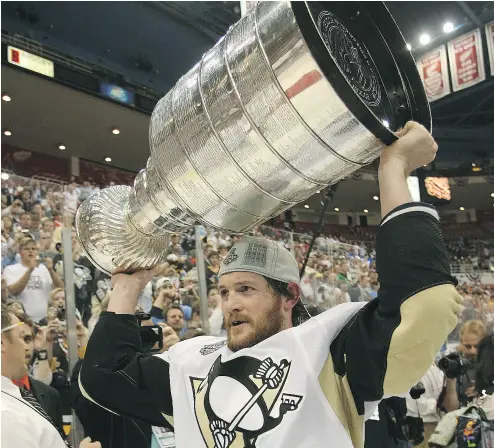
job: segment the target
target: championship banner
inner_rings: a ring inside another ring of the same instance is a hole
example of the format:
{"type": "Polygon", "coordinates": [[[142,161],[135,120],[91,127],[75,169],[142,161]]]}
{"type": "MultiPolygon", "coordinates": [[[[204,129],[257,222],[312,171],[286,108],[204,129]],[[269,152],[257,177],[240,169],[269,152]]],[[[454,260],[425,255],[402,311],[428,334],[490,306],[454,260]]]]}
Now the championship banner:
{"type": "Polygon", "coordinates": [[[485,27],[485,31],[488,48],[489,59],[490,65],[490,72],[491,76],[494,76],[494,21],[490,21],[492,22],[486,24],[485,27]]]}
{"type": "Polygon", "coordinates": [[[446,47],[443,45],[428,53],[418,60],[417,66],[424,85],[427,96],[430,102],[437,100],[451,93],[447,67],[446,47]]]}
{"type": "Polygon", "coordinates": [[[482,47],[482,43],[480,29],[477,29],[448,42],[448,52],[452,81],[453,91],[459,91],[472,86],[485,80],[485,72],[482,47]]]}

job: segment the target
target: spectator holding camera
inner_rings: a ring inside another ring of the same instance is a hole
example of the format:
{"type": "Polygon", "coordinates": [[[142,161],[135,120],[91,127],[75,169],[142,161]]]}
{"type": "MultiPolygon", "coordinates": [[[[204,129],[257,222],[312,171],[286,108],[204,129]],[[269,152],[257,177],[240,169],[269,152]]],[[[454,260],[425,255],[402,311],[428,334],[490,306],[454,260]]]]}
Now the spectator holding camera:
{"type": "Polygon", "coordinates": [[[477,390],[475,386],[475,375],[479,341],[486,335],[486,328],[482,321],[476,320],[469,320],[463,324],[460,330],[460,343],[457,349],[458,353],[470,363],[469,367],[457,377],[454,373],[450,374],[446,373],[447,378],[446,383],[446,392],[444,402],[444,408],[449,412],[464,406],[477,396],[477,390]]]}
{"type": "MultiPolygon", "coordinates": [[[[95,268],[94,267],[87,257],[82,255],[80,246],[76,231],[72,230],[72,253],[73,265],[74,281],[75,303],[77,309],[80,313],[84,324],[86,327],[91,316],[91,293],[95,268]]],[[[53,261],[56,271],[63,277],[63,258],[62,254],[57,254],[53,261]]]]}
{"type": "Polygon", "coordinates": [[[209,286],[218,284],[218,274],[220,267],[220,258],[218,253],[212,250],[207,257],[208,261],[206,271],[206,278],[208,287],[209,286]]]}
{"type": "Polygon", "coordinates": [[[155,299],[151,312],[152,319],[154,324],[159,324],[157,323],[163,322],[163,310],[173,305],[173,303],[180,304],[180,294],[175,288],[170,278],[164,277],[158,280],[156,284],[155,299]]]}
{"type": "Polygon", "coordinates": [[[21,262],[8,266],[4,270],[4,274],[10,293],[17,296],[25,308],[27,314],[36,322],[47,316],[49,294],[53,286],[56,287],[64,287],[63,282],[53,268],[53,262],[51,258],[45,258],[44,262],[40,263],[37,252],[36,242],[30,238],[24,238],[19,243],[21,262]]]}
{"type": "MultiPolygon", "coordinates": [[[[52,355],[51,363],[53,374],[51,386],[59,392],[62,402],[63,415],[70,415],[70,395],[69,358],[65,309],[60,307],[50,307],[48,311],[47,330],[47,334],[46,338],[51,345],[52,349],[48,356],[52,355]]],[[[88,330],[82,323],[80,314],[76,310],[76,331],[78,347],[78,356],[81,360],[84,356],[88,339],[88,330]]]]}
{"type": "Polygon", "coordinates": [[[181,299],[180,294],[173,285],[172,280],[166,277],[158,280],[156,287],[155,300],[151,311],[152,321],[155,324],[165,323],[176,331],[177,335],[181,336],[181,334],[185,329],[184,323],[185,323],[184,317],[187,313],[190,319],[192,312],[188,305],[181,305],[181,299]]]}
{"type": "Polygon", "coordinates": [[[490,333],[481,340],[478,345],[478,358],[477,369],[475,375],[475,386],[479,399],[488,419],[490,420],[494,420],[494,333],[490,333]]]}

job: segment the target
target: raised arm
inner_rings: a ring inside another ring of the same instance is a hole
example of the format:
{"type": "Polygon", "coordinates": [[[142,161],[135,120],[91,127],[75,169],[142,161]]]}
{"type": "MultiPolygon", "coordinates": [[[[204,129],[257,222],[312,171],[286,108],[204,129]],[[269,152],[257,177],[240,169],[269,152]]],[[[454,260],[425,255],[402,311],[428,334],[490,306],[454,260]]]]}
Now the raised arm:
{"type": "Polygon", "coordinates": [[[169,375],[169,364],[160,357],[143,355],[137,320],[134,315],[139,293],[153,276],[154,271],[139,271],[132,275],[117,274],[112,277],[113,287],[107,312],[101,314],[90,338],[79,377],[79,385],[81,392],[85,398],[114,413],[157,426],[167,426],[166,416],[173,416],[173,411],[169,375]]]}
{"type": "Polygon", "coordinates": [[[336,370],[345,370],[359,413],[363,412],[365,402],[378,400],[385,396],[402,395],[417,383],[432,363],[436,354],[457,323],[461,300],[455,289],[456,279],[451,276],[449,263],[440,227],[437,213],[433,207],[427,204],[411,202],[406,179],[412,171],[434,159],[437,146],[426,129],[415,123],[407,123],[398,141],[383,152],[379,170],[380,195],[383,217],[377,239],[377,270],[381,287],[377,299],[369,302],[343,330],[331,347],[333,358],[341,363],[336,370]]]}

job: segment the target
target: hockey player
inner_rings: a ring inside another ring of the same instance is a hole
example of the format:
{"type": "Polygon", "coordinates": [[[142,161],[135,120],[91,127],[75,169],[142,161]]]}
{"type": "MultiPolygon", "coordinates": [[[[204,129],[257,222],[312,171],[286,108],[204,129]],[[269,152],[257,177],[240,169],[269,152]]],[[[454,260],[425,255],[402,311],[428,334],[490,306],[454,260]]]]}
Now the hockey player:
{"type": "Polygon", "coordinates": [[[432,162],[438,147],[426,129],[410,121],[399,134],[400,138],[381,154],[379,173],[382,219],[377,242],[377,268],[381,285],[378,298],[368,303],[351,303],[340,305],[308,320],[305,309],[299,300],[300,288],[297,263],[290,253],[275,243],[261,238],[244,238],[233,247],[221,266],[218,287],[228,338],[198,337],[177,344],[164,354],[148,357],[142,356],[137,323],[133,315],[140,291],[154,275],[153,270],[115,274],[108,312],[102,314],[90,340],[79,379],[81,391],[89,399],[112,412],[159,426],[173,424],[177,448],[294,447],[364,447],[364,419],[373,413],[381,397],[405,394],[425,373],[447,336],[456,327],[461,299],[455,290],[456,280],[452,277],[436,211],[429,205],[411,202],[406,180],[411,171],[432,162]]]}

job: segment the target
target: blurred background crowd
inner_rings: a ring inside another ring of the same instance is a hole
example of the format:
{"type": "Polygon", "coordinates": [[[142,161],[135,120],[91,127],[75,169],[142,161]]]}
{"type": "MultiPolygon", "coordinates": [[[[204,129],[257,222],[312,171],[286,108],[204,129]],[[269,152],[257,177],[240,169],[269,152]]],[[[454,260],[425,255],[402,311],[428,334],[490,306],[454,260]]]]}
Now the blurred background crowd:
{"type": "MultiPolygon", "coordinates": [[[[83,358],[86,343],[101,313],[107,307],[111,282],[110,277],[93,266],[80,246],[74,226],[75,211],[82,201],[99,190],[88,181],[72,179],[68,185],[51,184],[11,175],[2,182],[2,302],[26,316],[33,330],[33,351],[29,355],[31,374],[58,390],[61,396],[64,416],[70,414],[71,401],[65,304],[62,234],[62,228],[72,229],[72,253],[79,356],[83,358]],[[45,351],[48,359],[38,359],[35,353],[45,351]]],[[[224,334],[217,284],[220,265],[231,247],[242,235],[201,228],[201,244],[205,260],[204,266],[197,266],[195,234],[194,230],[170,236],[167,260],[161,267],[160,274],[149,283],[140,296],[138,307],[142,326],[161,324],[174,330],[172,339],[166,331],[162,350],[169,348],[170,342],[203,334],[199,302],[199,268],[204,270],[207,284],[210,334],[218,336],[224,334]]],[[[373,300],[379,293],[379,278],[376,269],[375,248],[376,228],[342,227],[340,234],[318,236],[307,260],[307,255],[312,238],[312,233],[289,232],[285,229],[261,226],[250,233],[274,240],[294,253],[300,268],[307,261],[301,283],[304,300],[310,313],[314,315],[342,303],[373,300]]],[[[451,344],[460,339],[459,327],[468,320],[481,320],[489,333],[494,330],[494,292],[492,282],[486,281],[493,278],[492,267],[494,263],[493,240],[479,238],[465,227],[465,231],[445,227],[445,235],[459,282],[458,289],[466,303],[458,328],[450,337],[451,344]]]]}

